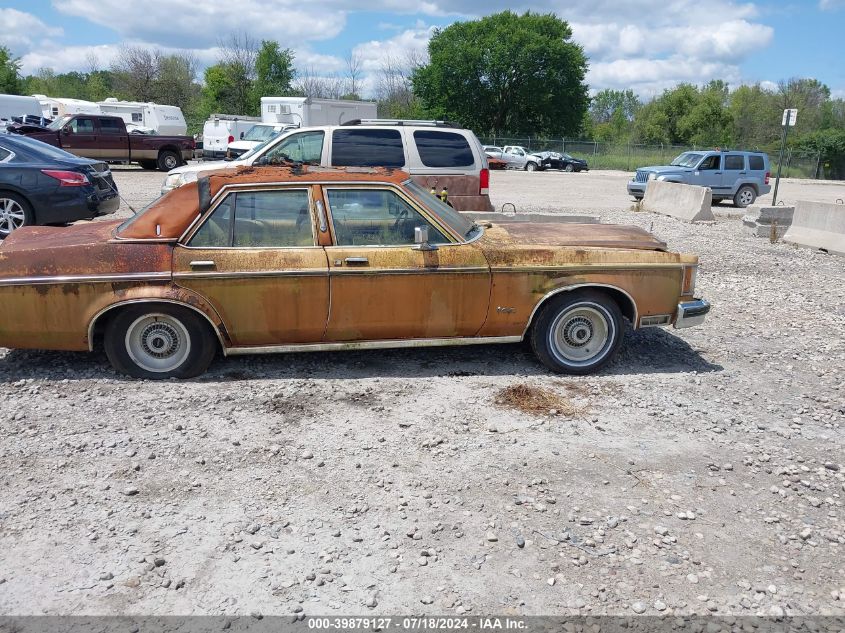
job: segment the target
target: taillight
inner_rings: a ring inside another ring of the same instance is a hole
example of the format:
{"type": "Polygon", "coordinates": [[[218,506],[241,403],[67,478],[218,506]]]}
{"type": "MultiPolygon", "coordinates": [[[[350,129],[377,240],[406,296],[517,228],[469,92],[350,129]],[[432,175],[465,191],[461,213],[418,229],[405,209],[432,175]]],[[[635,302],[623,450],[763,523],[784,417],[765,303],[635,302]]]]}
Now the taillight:
{"type": "Polygon", "coordinates": [[[489,169],[483,168],[480,172],[480,195],[489,195],[489,184],[490,174],[489,169]]]}
{"type": "Polygon", "coordinates": [[[765,175],[765,184],[767,185],[769,184],[770,176],[770,172],[767,171],[765,175]]]}
{"type": "Polygon", "coordinates": [[[60,187],[70,187],[81,186],[89,184],[89,180],[85,174],[78,172],[55,170],[41,170],[42,173],[60,181],[60,187]]]}
{"type": "Polygon", "coordinates": [[[230,143],[234,142],[234,137],[233,135],[229,135],[228,138],[228,143],[230,143]]]}

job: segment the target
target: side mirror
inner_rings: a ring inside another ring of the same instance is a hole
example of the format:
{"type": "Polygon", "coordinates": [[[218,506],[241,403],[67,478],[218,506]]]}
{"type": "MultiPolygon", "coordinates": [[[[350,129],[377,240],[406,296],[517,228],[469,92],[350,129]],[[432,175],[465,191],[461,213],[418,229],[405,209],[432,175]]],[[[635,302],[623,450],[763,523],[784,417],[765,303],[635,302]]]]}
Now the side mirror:
{"type": "Polygon", "coordinates": [[[414,250],[419,250],[424,252],[428,252],[438,250],[438,247],[429,243],[428,226],[417,226],[414,230],[414,235],[415,243],[414,250]]]}
{"type": "Polygon", "coordinates": [[[62,129],[62,133],[65,135],[69,135],[71,133],[71,129],[70,126],[64,126],[62,129]]]}

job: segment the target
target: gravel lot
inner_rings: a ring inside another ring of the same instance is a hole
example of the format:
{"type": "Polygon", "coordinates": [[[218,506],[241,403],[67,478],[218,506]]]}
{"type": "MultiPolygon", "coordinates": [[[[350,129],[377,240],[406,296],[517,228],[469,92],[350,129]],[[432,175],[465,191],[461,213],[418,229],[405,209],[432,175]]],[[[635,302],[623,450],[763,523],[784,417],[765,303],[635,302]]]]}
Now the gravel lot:
{"type": "MultiPolygon", "coordinates": [[[[629,614],[845,614],[845,273],[845,259],[748,236],[727,204],[714,225],[692,226],[666,217],[631,212],[623,173],[597,172],[588,174],[494,173],[492,187],[494,203],[516,202],[520,210],[579,211],[649,228],[676,249],[700,253],[699,293],[714,303],[705,326],[681,331],[653,329],[629,333],[616,361],[597,377],[567,378],[547,374],[523,346],[286,355],[218,360],[202,380],[160,383],[127,380],[115,374],[101,355],[0,350],[0,614],[386,614],[392,613],[629,614]],[[531,414],[502,405],[500,390],[524,384],[553,391],[570,405],[555,413],[531,414]]],[[[155,197],[163,175],[129,168],[115,171],[120,190],[135,205],[155,197]]],[[[783,198],[845,198],[844,183],[782,182],[783,198]]]]}

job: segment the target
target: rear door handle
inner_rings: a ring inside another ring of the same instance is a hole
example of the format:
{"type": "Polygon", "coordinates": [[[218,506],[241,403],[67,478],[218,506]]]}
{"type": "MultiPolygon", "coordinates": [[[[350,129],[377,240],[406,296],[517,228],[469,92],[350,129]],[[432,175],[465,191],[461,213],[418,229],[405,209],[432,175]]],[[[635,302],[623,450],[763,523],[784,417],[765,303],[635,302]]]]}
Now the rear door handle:
{"type": "Polygon", "coordinates": [[[367,257],[347,257],[344,261],[348,264],[368,264],[369,262],[367,257]]]}
{"type": "Polygon", "coordinates": [[[210,260],[197,260],[189,262],[190,268],[211,268],[215,267],[215,262],[210,260]]]}

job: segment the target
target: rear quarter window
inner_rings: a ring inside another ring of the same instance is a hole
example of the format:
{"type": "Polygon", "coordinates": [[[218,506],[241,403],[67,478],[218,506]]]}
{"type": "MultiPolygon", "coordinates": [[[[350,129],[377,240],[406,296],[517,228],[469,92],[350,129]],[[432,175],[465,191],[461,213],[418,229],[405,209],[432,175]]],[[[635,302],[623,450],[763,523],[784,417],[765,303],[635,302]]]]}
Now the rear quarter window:
{"type": "Polygon", "coordinates": [[[749,169],[753,171],[762,171],[765,169],[764,164],[764,160],[762,156],[751,155],[749,158],[749,169]]]}
{"type": "Polygon", "coordinates": [[[333,132],[331,166],[390,167],[403,167],[405,163],[404,149],[400,131],[393,129],[338,129],[333,132]]]}
{"type": "Polygon", "coordinates": [[[427,167],[441,167],[446,168],[469,167],[474,165],[475,159],[471,148],[466,138],[462,135],[451,132],[422,130],[414,132],[413,136],[423,165],[427,167]]]}

